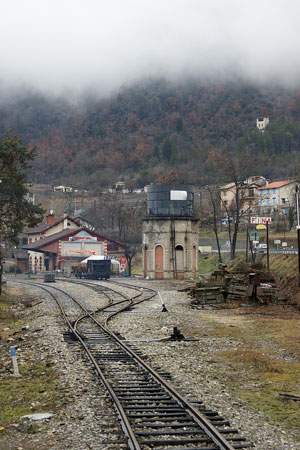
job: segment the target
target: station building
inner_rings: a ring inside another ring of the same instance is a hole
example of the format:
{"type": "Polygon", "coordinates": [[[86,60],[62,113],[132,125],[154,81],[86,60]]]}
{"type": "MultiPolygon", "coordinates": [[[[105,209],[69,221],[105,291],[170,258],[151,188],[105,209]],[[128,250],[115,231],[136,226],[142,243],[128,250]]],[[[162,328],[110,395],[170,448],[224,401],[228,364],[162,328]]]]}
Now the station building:
{"type": "MultiPolygon", "coordinates": [[[[27,267],[31,272],[59,270],[69,273],[71,270],[71,263],[78,262],[92,255],[119,257],[124,254],[124,246],[121,242],[114,240],[96,232],[91,229],[81,225],[80,221],[71,217],[67,216],[55,219],[54,214],[51,212],[47,217],[45,223],[33,228],[27,230],[28,240],[28,245],[23,245],[22,249],[28,251],[28,256],[27,267]]],[[[24,265],[24,260],[21,264],[24,265]]]]}

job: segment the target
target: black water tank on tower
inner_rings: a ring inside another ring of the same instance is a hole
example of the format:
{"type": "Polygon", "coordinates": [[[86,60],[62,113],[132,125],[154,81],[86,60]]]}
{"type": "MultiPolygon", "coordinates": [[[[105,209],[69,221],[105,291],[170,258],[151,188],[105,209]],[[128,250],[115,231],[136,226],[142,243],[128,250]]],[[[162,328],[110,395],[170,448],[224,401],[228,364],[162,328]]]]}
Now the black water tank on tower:
{"type": "Polygon", "coordinates": [[[157,185],[149,186],[147,190],[147,217],[194,217],[194,198],[193,187],[190,185],[174,185],[170,184],[168,185],[157,185]]]}

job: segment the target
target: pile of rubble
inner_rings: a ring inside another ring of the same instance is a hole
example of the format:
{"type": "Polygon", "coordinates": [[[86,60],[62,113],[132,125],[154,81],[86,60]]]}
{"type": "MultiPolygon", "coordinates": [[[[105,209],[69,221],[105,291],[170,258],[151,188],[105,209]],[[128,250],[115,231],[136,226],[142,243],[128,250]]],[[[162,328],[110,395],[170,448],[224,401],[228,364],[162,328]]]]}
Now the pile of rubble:
{"type": "Polygon", "coordinates": [[[300,277],[299,273],[296,274],[282,277],[278,280],[278,284],[280,291],[280,300],[288,302],[291,305],[293,305],[300,309],[300,277]]]}
{"type": "Polygon", "coordinates": [[[273,276],[270,272],[265,270],[261,264],[240,264],[233,268],[229,268],[224,264],[220,264],[216,270],[211,275],[208,279],[203,279],[197,283],[195,287],[189,289],[189,295],[193,297],[192,303],[192,307],[195,307],[207,304],[213,304],[236,301],[244,302],[248,300],[265,304],[278,301],[279,292],[273,276]]]}

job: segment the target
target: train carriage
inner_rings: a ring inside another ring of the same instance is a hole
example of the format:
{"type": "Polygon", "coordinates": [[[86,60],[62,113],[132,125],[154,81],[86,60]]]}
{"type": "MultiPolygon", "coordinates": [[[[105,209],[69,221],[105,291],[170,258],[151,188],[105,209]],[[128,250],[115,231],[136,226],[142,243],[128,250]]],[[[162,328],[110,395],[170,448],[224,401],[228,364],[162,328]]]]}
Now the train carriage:
{"type": "Polygon", "coordinates": [[[77,263],[72,265],[72,272],[76,278],[92,279],[97,280],[109,279],[111,274],[111,259],[87,259],[86,262],[77,263]]]}
{"type": "Polygon", "coordinates": [[[110,259],[106,259],[108,260],[88,260],[87,263],[87,278],[92,279],[100,279],[100,280],[104,279],[106,280],[110,278],[111,268],[111,263],[110,259]]]}

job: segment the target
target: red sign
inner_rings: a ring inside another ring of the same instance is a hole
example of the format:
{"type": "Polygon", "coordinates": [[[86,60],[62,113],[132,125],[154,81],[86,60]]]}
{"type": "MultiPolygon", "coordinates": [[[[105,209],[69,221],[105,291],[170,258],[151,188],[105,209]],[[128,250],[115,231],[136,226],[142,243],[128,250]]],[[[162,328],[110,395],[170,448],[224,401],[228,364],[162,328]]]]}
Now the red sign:
{"type": "Polygon", "coordinates": [[[123,272],[125,271],[125,267],[127,262],[127,260],[126,256],[122,256],[121,260],[120,261],[120,271],[123,272]]]}
{"type": "Polygon", "coordinates": [[[250,223],[253,224],[262,224],[271,223],[271,217],[251,217],[250,219],[250,223]]]}
{"type": "Polygon", "coordinates": [[[127,260],[126,256],[122,256],[121,261],[120,259],[120,264],[125,266],[127,262],[127,260]]]}

